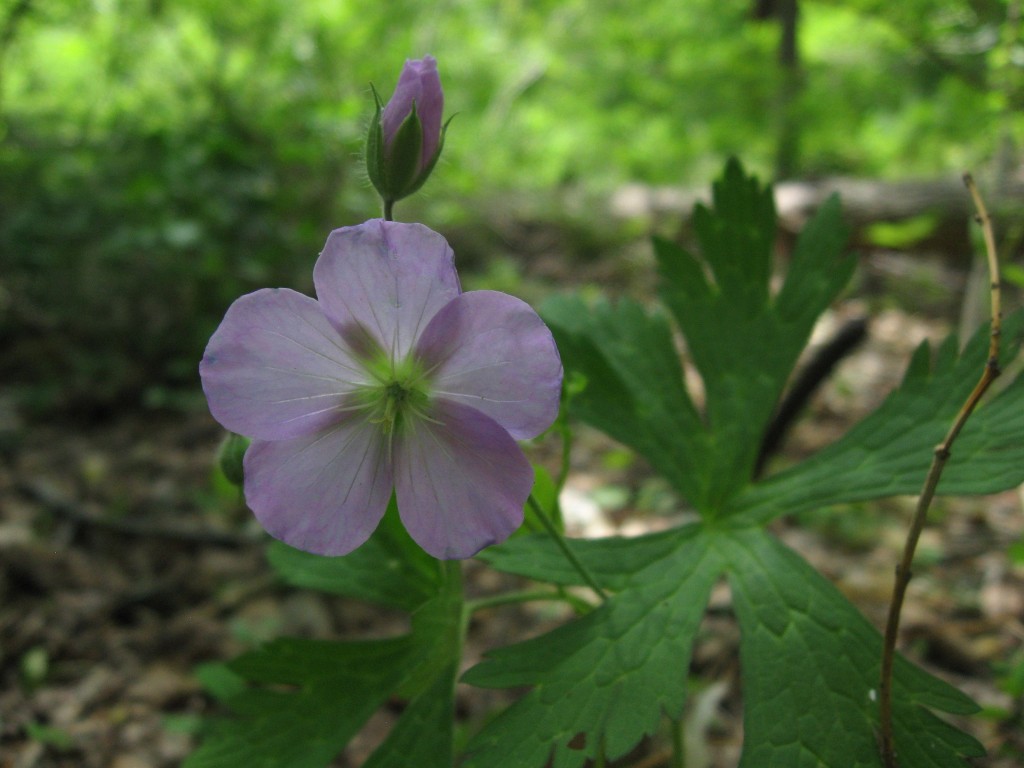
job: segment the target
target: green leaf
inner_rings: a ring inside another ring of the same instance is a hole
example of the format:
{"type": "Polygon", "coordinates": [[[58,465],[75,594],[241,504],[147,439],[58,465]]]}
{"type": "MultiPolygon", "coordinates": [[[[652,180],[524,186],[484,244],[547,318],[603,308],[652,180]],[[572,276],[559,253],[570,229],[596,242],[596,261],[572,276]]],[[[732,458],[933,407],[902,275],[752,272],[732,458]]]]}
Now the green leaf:
{"type": "Polygon", "coordinates": [[[64,729],[28,721],[24,726],[26,734],[32,740],[61,752],[73,750],[75,746],[75,739],[64,729]]]}
{"type": "Polygon", "coordinates": [[[485,687],[535,686],[527,695],[492,721],[469,743],[467,767],[520,768],[545,765],[550,758],[560,768],[574,768],[597,755],[602,744],[609,760],[627,753],[644,735],[654,732],[664,711],[672,716],[680,716],[686,695],[688,662],[694,637],[711,589],[723,563],[698,535],[679,536],[675,547],[636,574],[636,584],[580,619],[537,638],[488,653],[484,661],[464,674],[464,682],[485,687]]]}
{"type": "Polygon", "coordinates": [[[286,582],[292,585],[360,599],[379,604],[411,611],[416,609],[436,593],[440,579],[439,562],[424,552],[409,536],[399,518],[393,497],[382,523],[368,542],[348,555],[340,557],[325,557],[297,550],[279,542],[272,542],[268,548],[268,560],[286,582]]]}
{"type": "Polygon", "coordinates": [[[245,678],[232,671],[227,663],[214,662],[201,665],[195,670],[195,676],[206,690],[217,699],[225,701],[245,691],[246,685],[245,678]]]}
{"type": "Polygon", "coordinates": [[[437,596],[417,610],[413,617],[413,636],[416,640],[417,652],[407,677],[397,693],[412,698],[387,738],[368,760],[363,768],[401,768],[412,765],[428,768],[449,768],[453,764],[454,688],[460,660],[466,617],[463,612],[461,568],[459,561],[447,561],[443,566],[437,596]]]}
{"type": "Polygon", "coordinates": [[[451,768],[453,760],[454,683],[458,666],[452,665],[434,678],[432,684],[410,702],[385,740],[364,764],[362,768],[408,768],[412,765],[422,768],[451,768]]]}
{"type": "Polygon", "coordinates": [[[437,567],[432,595],[412,615],[412,633],[403,637],[363,642],[340,642],[282,638],[226,664],[203,668],[202,679],[236,715],[213,722],[200,748],[186,761],[186,768],[321,768],[334,759],[379,706],[396,695],[412,699],[392,733],[374,753],[372,765],[450,766],[453,738],[453,688],[465,630],[461,577],[457,560],[437,567]],[[411,738],[423,722],[430,722],[430,733],[411,738]]]}
{"type": "MultiPolygon", "coordinates": [[[[792,468],[751,487],[731,502],[729,511],[746,524],[763,523],[779,515],[823,508],[830,505],[919,492],[931,463],[934,447],[941,441],[982,372],[988,355],[988,330],[984,326],[959,355],[957,339],[951,336],[941,346],[932,365],[927,344],[917,350],[900,387],[874,412],[849,431],[839,441],[792,468]]],[[[994,493],[1024,483],[1024,406],[1024,376],[1019,376],[993,399],[981,405],[971,417],[954,445],[937,492],[945,495],[994,493]]],[[[1005,369],[1019,353],[1024,327],[1024,310],[1004,320],[1000,361],[1005,369]]]]}
{"type": "Polygon", "coordinates": [[[796,360],[806,344],[815,320],[848,282],[856,262],[841,255],[846,236],[836,198],[825,203],[799,239],[785,283],[775,298],[770,291],[775,219],[771,193],[732,161],[714,191],[715,209],[697,206],[693,222],[702,247],[703,261],[665,240],[654,241],[662,283],[661,296],[685,336],[687,352],[704,380],[705,414],[698,413],[686,388],[671,325],[663,315],[626,300],[613,307],[602,301],[589,308],[580,299],[562,298],[548,302],[541,312],[553,330],[568,372],[585,377],[586,387],[570,402],[571,413],[641,453],[691,504],[707,516],[719,513],[727,500],[749,484],[761,439],[796,360]]]}
{"type": "Polygon", "coordinates": [[[186,768],[277,768],[285,764],[291,768],[322,768],[338,754],[405,675],[414,647],[411,637],[382,641],[344,643],[298,639],[281,639],[231,662],[229,668],[252,683],[261,684],[230,697],[226,702],[239,717],[215,722],[203,743],[185,763],[186,768]]]}
{"type": "Polygon", "coordinates": [[[583,375],[587,384],[570,400],[572,413],[645,456],[659,472],[694,504],[705,497],[700,467],[704,441],[703,426],[683,384],[683,375],[670,326],[663,314],[648,314],[635,302],[625,300],[614,306],[601,302],[589,308],[577,297],[557,297],[543,305],[542,314],[552,330],[569,374],[583,375]]]}
{"type": "Polygon", "coordinates": [[[841,254],[848,233],[841,220],[838,198],[833,197],[821,207],[799,238],[784,284],[775,299],[769,292],[776,217],[770,188],[762,187],[733,161],[714,187],[714,209],[697,206],[693,220],[703,254],[703,261],[671,242],[659,240],[654,243],[662,280],[661,297],[674,315],[687,342],[687,352],[702,377],[706,394],[707,448],[697,469],[711,479],[705,502],[689,499],[704,511],[714,511],[750,481],[762,436],[796,361],[807,342],[815,320],[849,281],[857,262],[841,254]]]}
{"type": "MultiPolygon", "coordinates": [[[[568,540],[569,546],[603,588],[613,591],[624,589],[638,573],[655,561],[667,557],[679,544],[681,540],[697,534],[700,526],[692,525],[681,529],[675,529],[634,538],[609,537],[590,540],[568,540]]],[[[548,535],[535,534],[513,538],[501,545],[489,548],[476,555],[497,570],[537,580],[564,585],[585,586],[584,580],[548,535]]]]}
{"type": "Polygon", "coordinates": [[[431,600],[416,610],[412,617],[412,632],[418,647],[418,655],[408,677],[403,684],[401,691],[402,695],[412,697],[417,695],[454,662],[458,661],[462,646],[462,639],[466,631],[460,561],[444,561],[441,565],[439,584],[436,593],[431,600]]]}
{"type": "MultiPolygon", "coordinates": [[[[638,540],[573,542],[573,547],[590,568],[623,554],[628,560],[614,577],[615,567],[607,564],[602,581],[622,589],[598,609],[546,635],[486,654],[485,661],[465,673],[464,682],[485,687],[533,686],[532,690],[478,733],[470,742],[468,766],[539,768],[551,761],[560,768],[576,768],[604,745],[608,760],[619,757],[655,728],[662,713],[678,717],[683,705],[692,643],[712,585],[723,572],[728,574],[741,634],[745,718],[742,768],[821,766],[880,767],[877,740],[877,695],[882,637],[836,589],[801,558],[764,531],[750,528],[731,530],[694,526],[638,540]],[[640,552],[649,557],[642,566],[640,552]]],[[[930,710],[969,715],[979,708],[958,690],[898,658],[894,684],[895,742],[907,765],[925,768],[963,768],[962,757],[982,754],[977,741],[936,717],[930,710]]],[[[527,576],[542,571],[552,553],[524,538],[495,555],[493,564],[527,576]]]]}
{"type": "MultiPolygon", "coordinates": [[[[843,765],[852,768],[874,768],[881,765],[877,740],[881,637],[835,587],[797,555],[762,531],[749,529],[715,541],[730,564],[730,584],[741,631],[740,652],[744,693],[744,747],[740,768],[794,768],[843,765]]],[[[926,706],[961,715],[976,712],[979,708],[959,691],[898,658],[894,678],[894,735],[901,764],[918,768],[964,768],[963,757],[985,754],[977,741],[929,713],[926,706]]]]}

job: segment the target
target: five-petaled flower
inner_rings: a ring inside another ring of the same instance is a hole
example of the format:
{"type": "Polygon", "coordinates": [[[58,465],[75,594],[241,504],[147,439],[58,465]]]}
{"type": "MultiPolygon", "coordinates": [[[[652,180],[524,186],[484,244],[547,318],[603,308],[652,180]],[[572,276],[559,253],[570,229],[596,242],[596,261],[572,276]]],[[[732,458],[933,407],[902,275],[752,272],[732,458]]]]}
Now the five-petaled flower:
{"type": "Polygon", "coordinates": [[[263,289],[237,299],[210,340],[199,370],[212,414],[225,428],[254,439],[244,458],[244,489],[247,502],[267,532],[297,548],[324,555],[346,554],[365,542],[381,520],[394,489],[401,519],[411,535],[428,553],[444,559],[469,557],[489,545],[504,540],[520,525],[534,472],[515,440],[533,438],[549,426],[557,414],[563,369],[551,333],[531,307],[513,296],[491,291],[461,292],[450,246],[440,235],[421,225],[374,220],[332,232],[313,270],[317,300],[288,289],[263,289]]]}

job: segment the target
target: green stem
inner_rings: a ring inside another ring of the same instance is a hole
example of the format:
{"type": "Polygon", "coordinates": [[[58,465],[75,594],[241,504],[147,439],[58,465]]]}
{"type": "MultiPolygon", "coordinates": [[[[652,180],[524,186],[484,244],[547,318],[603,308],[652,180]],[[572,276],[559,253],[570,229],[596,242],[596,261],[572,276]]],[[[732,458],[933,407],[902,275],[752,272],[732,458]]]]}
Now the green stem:
{"type": "Polygon", "coordinates": [[[670,725],[673,754],[672,759],[672,768],[685,768],[686,761],[685,746],[685,736],[683,724],[681,719],[670,718],[670,725]]]}
{"type": "Polygon", "coordinates": [[[570,465],[572,442],[572,430],[569,422],[566,405],[567,401],[564,395],[556,422],[556,429],[559,434],[561,442],[560,469],[556,481],[556,490],[559,494],[564,487],[570,470],[570,465]]]}
{"type": "Polygon", "coordinates": [[[567,559],[583,580],[597,595],[602,603],[608,600],[607,594],[600,586],[586,567],[578,558],[569,546],[567,541],[531,493],[528,498],[528,502],[547,532],[553,539],[567,559]]]}
{"type": "Polygon", "coordinates": [[[383,217],[385,221],[393,221],[393,212],[394,200],[386,199],[383,202],[383,217]]]}
{"type": "Polygon", "coordinates": [[[593,609],[593,605],[582,599],[568,593],[562,593],[549,590],[527,590],[506,593],[467,601],[467,609],[471,612],[504,605],[536,601],[557,601],[569,603],[576,611],[587,612],[593,609]]]}
{"type": "Polygon", "coordinates": [[[469,601],[465,600],[461,560],[443,560],[441,564],[442,590],[451,596],[451,604],[458,606],[459,621],[458,636],[459,651],[457,656],[461,656],[461,647],[467,632],[470,612],[468,605],[469,601]]]}

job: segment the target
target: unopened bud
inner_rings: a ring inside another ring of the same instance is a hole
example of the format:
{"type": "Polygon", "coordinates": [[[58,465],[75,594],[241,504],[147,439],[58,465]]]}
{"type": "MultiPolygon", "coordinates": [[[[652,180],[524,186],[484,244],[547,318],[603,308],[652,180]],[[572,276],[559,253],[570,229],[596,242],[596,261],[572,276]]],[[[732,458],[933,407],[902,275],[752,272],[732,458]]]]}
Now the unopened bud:
{"type": "Polygon", "coordinates": [[[420,188],[429,176],[441,153],[447,124],[442,125],[444,98],[435,58],[426,55],[423,59],[406,61],[394,93],[385,107],[374,89],[376,113],[369,130],[366,155],[367,167],[371,182],[385,201],[392,203],[411,194],[420,188]]]}
{"type": "Polygon", "coordinates": [[[238,487],[242,486],[244,478],[243,461],[246,450],[251,442],[249,438],[233,433],[228,433],[219,447],[217,455],[217,465],[229,482],[238,487]]]}

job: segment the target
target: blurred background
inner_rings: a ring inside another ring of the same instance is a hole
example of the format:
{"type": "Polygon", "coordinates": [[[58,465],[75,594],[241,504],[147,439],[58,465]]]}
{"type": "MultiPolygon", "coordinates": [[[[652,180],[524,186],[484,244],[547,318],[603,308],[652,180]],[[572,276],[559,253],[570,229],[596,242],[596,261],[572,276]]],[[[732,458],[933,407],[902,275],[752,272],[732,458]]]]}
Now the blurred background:
{"type": "Polygon", "coordinates": [[[396,214],[452,233],[464,262],[514,273],[517,263],[487,264],[476,230],[517,223],[560,229],[574,251],[590,251],[631,231],[626,221],[608,225],[608,200],[627,183],[705,187],[731,153],[766,179],[848,175],[873,178],[938,177],[970,168],[980,175],[1014,172],[1024,79],[1016,0],[665,0],[638,4],[621,0],[453,0],[427,5],[411,0],[252,0],[243,4],[206,0],[1,0],[0,5],[0,383],[28,411],[137,404],[172,407],[196,387],[196,359],[227,305],[240,293],[269,284],[307,287],[309,269],[329,230],[380,214],[359,159],[371,107],[370,82],[387,98],[405,58],[431,53],[439,59],[449,114],[456,114],[442,163],[422,195],[399,206],[396,214]]]}
{"type": "MultiPolygon", "coordinates": [[[[320,637],[394,631],[393,617],[279,583],[263,559],[263,535],[213,460],[222,432],[207,414],[196,371],[205,343],[236,296],[269,285],[311,292],[311,268],[330,230],[380,215],[360,157],[373,106],[371,82],[386,101],[406,58],[437,57],[451,122],[443,158],[422,192],[396,206],[396,219],[422,221],[450,238],[465,286],[507,290],[537,304],[553,290],[625,293],[653,300],[654,268],[647,237],[653,231],[686,241],[688,211],[732,154],[778,189],[783,222],[780,255],[825,191],[842,189],[862,267],[841,306],[823,320],[816,344],[852,318],[871,316],[870,338],[814,399],[783,453],[793,461],[834,440],[894,387],[915,344],[986,318],[985,293],[971,303],[971,205],[958,176],[972,169],[999,217],[1010,306],[1024,277],[1019,261],[1024,185],[1018,151],[1024,136],[1024,53],[1020,0],[252,0],[0,0],[0,768],[163,768],[182,764],[215,705],[193,675],[197,664],[226,659],[279,634],[320,637]]],[[[913,655],[978,699],[986,710],[966,725],[991,749],[987,768],[1017,767],[1024,754],[1024,527],[1018,490],[993,499],[940,501],[923,539],[907,636],[913,655]]],[[[837,582],[877,626],[883,622],[892,566],[912,505],[905,499],[831,510],[780,524],[778,534],[837,582]]],[[[663,527],[680,510],[680,500],[628,451],[580,428],[564,504],[574,536],[663,527]]],[[[735,766],[743,735],[735,632],[726,598],[713,606],[694,656],[696,766],[735,766]]],[[[503,612],[471,629],[469,655],[563,617],[503,612]]],[[[460,690],[459,714],[472,723],[497,703],[460,690]]],[[[553,437],[531,448],[531,458],[557,469],[559,442],[553,437]]],[[[336,764],[358,766],[386,720],[336,764]]],[[[471,588],[497,589],[494,575],[470,564],[471,588]]]]}

